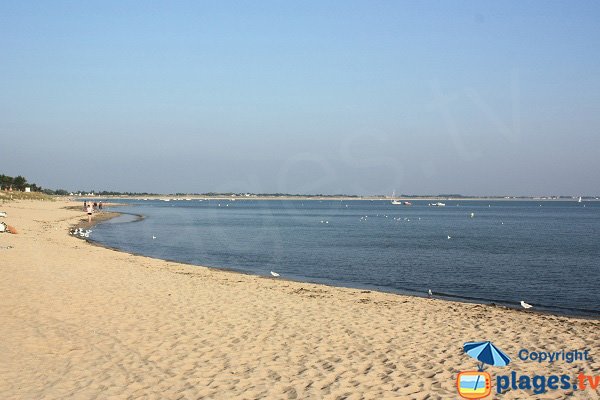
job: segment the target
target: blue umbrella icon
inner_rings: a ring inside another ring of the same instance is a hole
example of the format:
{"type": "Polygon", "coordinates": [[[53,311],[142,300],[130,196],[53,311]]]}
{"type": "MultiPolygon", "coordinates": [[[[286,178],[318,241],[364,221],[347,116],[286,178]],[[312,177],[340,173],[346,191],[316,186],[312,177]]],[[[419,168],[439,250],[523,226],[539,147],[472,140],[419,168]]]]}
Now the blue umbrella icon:
{"type": "MultiPolygon", "coordinates": [[[[511,359],[499,349],[489,341],[483,342],[466,342],[463,347],[465,352],[482,363],[478,367],[478,371],[483,371],[484,364],[488,364],[494,366],[505,366],[510,363],[511,359]]],[[[478,375],[474,388],[477,388],[479,377],[478,375]]]]}
{"type": "Polygon", "coordinates": [[[480,361],[479,370],[482,371],[484,363],[494,366],[505,366],[510,363],[511,359],[493,344],[489,340],[484,342],[466,342],[463,347],[465,352],[470,356],[480,361]]]}

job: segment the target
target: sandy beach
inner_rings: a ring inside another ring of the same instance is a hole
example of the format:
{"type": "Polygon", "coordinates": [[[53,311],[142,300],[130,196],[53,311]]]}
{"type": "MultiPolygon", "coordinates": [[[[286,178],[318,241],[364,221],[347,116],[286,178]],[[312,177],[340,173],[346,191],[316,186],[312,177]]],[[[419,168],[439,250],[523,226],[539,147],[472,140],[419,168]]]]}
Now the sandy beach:
{"type": "Polygon", "coordinates": [[[490,340],[512,358],[510,366],[485,368],[492,375],[493,398],[514,399],[531,398],[560,399],[571,393],[573,398],[598,398],[600,387],[595,390],[550,390],[542,395],[534,395],[532,390],[512,389],[496,395],[496,375],[569,375],[575,381],[577,374],[600,375],[600,321],[562,317],[495,307],[340,288],[252,276],[136,256],[96,246],[68,234],[69,228],[87,218],[82,211],[66,208],[75,204],[62,201],[18,201],[0,205],[9,216],[1,220],[17,228],[18,235],[0,234],[0,399],[373,399],[457,399],[456,376],[461,371],[476,370],[477,362],[462,351],[464,342],[490,340]],[[521,349],[542,352],[589,350],[590,360],[542,362],[518,359],[521,349]]]}

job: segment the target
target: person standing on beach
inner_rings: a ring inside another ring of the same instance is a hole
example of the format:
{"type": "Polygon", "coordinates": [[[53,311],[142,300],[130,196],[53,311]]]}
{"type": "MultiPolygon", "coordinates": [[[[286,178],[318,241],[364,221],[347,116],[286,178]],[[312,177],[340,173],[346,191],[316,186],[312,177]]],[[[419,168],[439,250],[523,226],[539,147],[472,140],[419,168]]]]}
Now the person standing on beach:
{"type": "Polygon", "coordinates": [[[88,219],[88,223],[91,223],[92,218],[93,208],[91,204],[87,204],[87,211],[88,219]]]}
{"type": "Polygon", "coordinates": [[[98,205],[98,209],[101,210],[102,210],[103,207],[102,202],[101,200],[98,205]]]}
{"type": "Polygon", "coordinates": [[[84,201],[83,208],[84,211],[86,211],[88,206],[87,203],[87,201],[84,201]]]}

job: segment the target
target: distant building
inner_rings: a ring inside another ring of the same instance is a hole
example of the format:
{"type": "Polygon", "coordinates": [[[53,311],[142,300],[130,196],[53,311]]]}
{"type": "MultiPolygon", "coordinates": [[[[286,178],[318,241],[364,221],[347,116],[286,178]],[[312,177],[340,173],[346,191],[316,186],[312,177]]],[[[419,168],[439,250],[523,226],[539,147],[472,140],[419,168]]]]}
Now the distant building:
{"type": "Polygon", "coordinates": [[[31,188],[29,187],[25,187],[25,192],[27,193],[31,192],[31,188]]]}

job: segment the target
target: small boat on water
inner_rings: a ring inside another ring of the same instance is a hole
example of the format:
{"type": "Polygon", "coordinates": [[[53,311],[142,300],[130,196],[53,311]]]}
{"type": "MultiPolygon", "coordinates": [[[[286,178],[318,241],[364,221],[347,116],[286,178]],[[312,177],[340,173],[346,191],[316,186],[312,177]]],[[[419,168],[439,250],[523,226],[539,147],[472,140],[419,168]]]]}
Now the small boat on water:
{"type": "Polygon", "coordinates": [[[396,191],[393,191],[391,203],[393,205],[402,205],[402,203],[401,201],[396,199],[395,192],[396,191]]]}
{"type": "Polygon", "coordinates": [[[412,204],[412,203],[408,201],[404,201],[403,204],[406,206],[411,206],[412,204]]]}
{"type": "Polygon", "coordinates": [[[430,203],[429,206],[441,207],[445,207],[446,205],[447,204],[440,202],[436,202],[438,203],[430,203]]]}
{"type": "Polygon", "coordinates": [[[581,195],[578,199],[578,203],[581,203],[582,202],[582,198],[581,195]]]}

